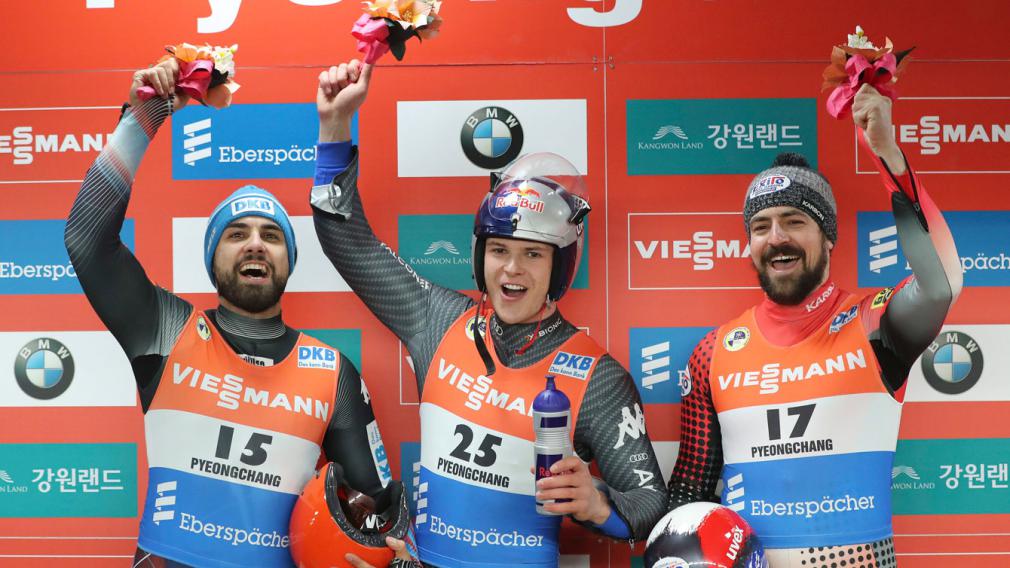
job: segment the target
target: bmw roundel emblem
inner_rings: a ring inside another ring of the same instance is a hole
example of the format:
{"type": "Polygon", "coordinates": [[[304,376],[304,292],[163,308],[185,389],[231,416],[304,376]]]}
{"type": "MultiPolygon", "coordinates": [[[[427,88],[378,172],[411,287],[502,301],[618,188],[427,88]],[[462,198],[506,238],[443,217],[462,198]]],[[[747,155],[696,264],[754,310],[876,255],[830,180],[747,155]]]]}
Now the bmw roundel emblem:
{"type": "Polygon", "coordinates": [[[984,362],[981,348],[975,340],[963,332],[951,330],[942,332],[927,349],[923,354],[921,366],[926,381],[935,390],[945,394],[954,395],[966,392],[976,384],[981,376],[984,362]]]}
{"type": "Polygon", "coordinates": [[[73,379],[75,367],[74,360],[68,348],[60,342],[51,338],[36,338],[26,344],[19,350],[15,361],[14,372],[18,385],[27,395],[40,400],[50,400],[64,393],[69,387],[73,379]]]}
{"type": "Polygon", "coordinates": [[[495,169],[503,167],[513,161],[521,152],[524,138],[522,125],[514,114],[505,108],[494,106],[488,106],[479,109],[470,114],[463,124],[460,135],[462,148],[466,156],[474,165],[486,169],[495,169]]]}

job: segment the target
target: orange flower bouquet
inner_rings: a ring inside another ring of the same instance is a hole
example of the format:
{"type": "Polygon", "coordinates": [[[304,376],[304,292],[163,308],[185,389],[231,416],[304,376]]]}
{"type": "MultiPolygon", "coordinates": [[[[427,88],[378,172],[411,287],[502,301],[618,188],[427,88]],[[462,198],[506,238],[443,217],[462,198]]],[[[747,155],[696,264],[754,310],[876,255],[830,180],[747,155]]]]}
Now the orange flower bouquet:
{"type": "MultiPolygon", "coordinates": [[[[225,47],[205,45],[197,46],[185,43],[172,46],[166,46],[165,50],[170,54],[159,59],[159,63],[172,57],[178,60],[180,71],[175,90],[188,95],[206,106],[210,106],[220,109],[230,105],[232,94],[241,87],[233,79],[235,72],[234,55],[239,46],[235,45],[225,47]]],[[[153,87],[145,86],[137,90],[142,101],[156,96],[153,87]]]]}
{"type": "Polygon", "coordinates": [[[857,26],[855,34],[849,34],[847,45],[836,45],[831,52],[831,63],[823,72],[824,83],[822,89],[834,88],[827,102],[828,112],[836,119],[845,118],[850,112],[856,93],[863,84],[869,84],[882,94],[894,100],[897,96],[894,86],[899,72],[904,69],[904,65],[907,61],[906,57],[915,47],[895,53],[891,40],[885,37],[884,47],[876,48],[866,35],[861,27],[857,26]]]}
{"type": "Polygon", "coordinates": [[[406,49],[406,41],[413,37],[417,37],[421,40],[433,39],[438,34],[443,20],[438,14],[441,4],[441,0],[376,0],[364,2],[364,13],[353,25],[352,34],[357,40],[357,50],[365,54],[365,62],[372,64],[388,51],[393,53],[397,60],[402,60],[406,49]]]}

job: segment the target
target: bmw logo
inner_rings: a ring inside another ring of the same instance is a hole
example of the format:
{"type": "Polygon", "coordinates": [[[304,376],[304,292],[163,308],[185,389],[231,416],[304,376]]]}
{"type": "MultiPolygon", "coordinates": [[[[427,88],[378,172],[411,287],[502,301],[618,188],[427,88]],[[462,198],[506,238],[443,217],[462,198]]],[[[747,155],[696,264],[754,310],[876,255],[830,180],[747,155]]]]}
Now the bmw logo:
{"type": "Polygon", "coordinates": [[[929,385],[937,391],[945,394],[954,395],[966,392],[976,384],[981,376],[983,368],[983,356],[980,346],[967,334],[957,331],[943,331],[923,354],[921,366],[925,378],[929,385]]]}
{"type": "Polygon", "coordinates": [[[24,345],[19,351],[15,361],[14,372],[18,385],[28,395],[39,400],[49,400],[57,397],[68,389],[73,379],[75,367],[71,352],[60,342],[51,338],[36,338],[24,345]]]}
{"type": "Polygon", "coordinates": [[[476,166],[486,169],[495,169],[503,167],[513,161],[521,152],[524,139],[522,126],[516,116],[508,110],[501,107],[490,106],[477,109],[467,117],[460,134],[462,148],[467,158],[476,166]]]}

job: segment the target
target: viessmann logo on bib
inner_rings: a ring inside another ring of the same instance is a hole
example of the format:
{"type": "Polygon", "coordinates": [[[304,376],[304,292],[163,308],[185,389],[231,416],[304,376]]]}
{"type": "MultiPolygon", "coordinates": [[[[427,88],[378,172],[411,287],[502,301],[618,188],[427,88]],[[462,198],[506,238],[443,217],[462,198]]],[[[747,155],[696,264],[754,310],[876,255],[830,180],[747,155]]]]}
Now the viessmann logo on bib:
{"type": "MultiPolygon", "coordinates": [[[[174,384],[190,388],[198,396],[205,396],[205,392],[217,398],[216,406],[229,410],[238,410],[244,405],[257,405],[267,408],[278,409],[291,413],[305,415],[325,423],[329,418],[330,402],[296,394],[289,397],[288,393],[256,388],[247,384],[245,378],[231,373],[226,373],[219,377],[211,374],[201,369],[178,363],[173,364],[172,379],[174,384]]],[[[301,363],[301,350],[313,348],[300,347],[299,359],[301,363]]]]}
{"type": "Polygon", "coordinates": [[[480,374],[475,377],[444,358],[440,358],[438,364],[438,373],[437,378],[447,382],[463,394],[466,400],[463,405],[477,412],[486,406],[495,407],[507,412],[515,412],[527,416],[532,416],[532,401],[527,402],[523,396],[515,396],[504,390],[505,385],[496,385],[493,377],[480,374]]]}
{"type": "Polygon", "coordinates": [[[773,394],[779,391],[783,384],[810,380],[867,368],[866,356],[861,348],[821,360],[785,368],[781,363],[769,363],[756,370],[738,371],[718,376],[718,384],[721,390],[759,388],[759,394],[773,394]]]}

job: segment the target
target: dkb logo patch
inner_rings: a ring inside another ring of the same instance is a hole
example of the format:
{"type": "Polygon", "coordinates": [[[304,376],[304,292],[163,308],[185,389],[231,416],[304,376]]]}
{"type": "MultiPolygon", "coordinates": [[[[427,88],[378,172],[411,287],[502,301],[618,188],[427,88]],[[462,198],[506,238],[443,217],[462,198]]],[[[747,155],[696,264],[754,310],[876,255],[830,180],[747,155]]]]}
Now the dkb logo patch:
{"type": "Polygon", "coordinates": [[[550,373],[558,374],[567,376],[582,380],[586,380],[589,372],[595,360],[594,357],[573,354],[561,351],[556,355],[548,371],[550,373]]]}
{"type": "Polygon", "coordinates": [[[332,370],[336,370],[336,352],[330,348],[311,346],[300,346],[298,349],[298,368],[316,368],[332,370]]]}

